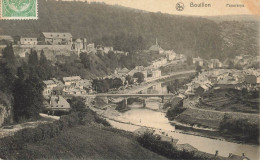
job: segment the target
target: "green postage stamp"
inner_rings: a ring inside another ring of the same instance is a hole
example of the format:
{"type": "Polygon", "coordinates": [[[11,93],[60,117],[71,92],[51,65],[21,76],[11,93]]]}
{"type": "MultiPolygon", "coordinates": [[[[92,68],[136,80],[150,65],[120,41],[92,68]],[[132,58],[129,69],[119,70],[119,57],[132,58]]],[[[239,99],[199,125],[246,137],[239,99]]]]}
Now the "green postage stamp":
{"type": "Polygon", "coordinates": [[[0,7],[1,12],[0,17],[0,21],[1,19],[10,20],[23,20],[34,19],[38,19],[38,13],[37,8],[38,10],[38,5],[37,0],[0,0],[1,4],[0,3],[1,9],[0,7]]]}

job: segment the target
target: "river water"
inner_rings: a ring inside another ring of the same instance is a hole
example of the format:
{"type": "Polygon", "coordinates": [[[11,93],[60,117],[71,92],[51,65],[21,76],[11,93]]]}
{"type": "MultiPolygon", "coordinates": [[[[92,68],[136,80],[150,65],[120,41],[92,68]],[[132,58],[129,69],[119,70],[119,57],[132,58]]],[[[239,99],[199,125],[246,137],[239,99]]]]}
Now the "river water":
{"type": "MultiPolygon", "coordinates": [[[[133,131],[142,126],[150,127],[162,130],[170,136],[171,136],[175,139],[179,139],[178,144],[183,144],[187,143],[198,149],[198,150],[213,154],[218,150],[220,156],[227,157],[231,153],[238,155],[242,155],[244,152],[246,156],[251,159],[259,159],[259,146],[255,145],[240,144],[226,141],[222,140],[211,139],[209,138],[192,135],[180,133],[181,131],[172,132],[176,129],[171,125],[163,112],[160,112],[160,107],[162,107],[162,103],[160,103],[161,98],[149,98],[147,101],[146,109],[142,108],[142,103],[134,103],[128,106],[132,109],[124,113],[121,113],[116,119],[120,121],[132,123],[128,124],[117,122],[112,120],[108,120],[111,124],[113,126],[120,129],[131,131],[133,131]]],[[[143,91],[143,93],[166,93],[167,91],[166,87],[159,83],[143,91]]]]}

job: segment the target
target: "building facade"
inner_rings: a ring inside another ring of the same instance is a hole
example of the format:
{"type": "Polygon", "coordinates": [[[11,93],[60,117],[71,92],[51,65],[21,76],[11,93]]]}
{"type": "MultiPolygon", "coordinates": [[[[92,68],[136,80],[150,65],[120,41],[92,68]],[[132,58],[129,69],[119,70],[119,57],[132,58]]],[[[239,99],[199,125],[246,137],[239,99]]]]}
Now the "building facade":
{"type": "Polygon", "coordinates": [[[54,45],[72,45],[72,37],[71,33],[65,33],[49,32],[42,32],[39,38],[39,40],[41,44],[54,45]]]}
{"type": "Polygon", "coordinates": [[[37,45],[37,42],[38,44],[37,38],[31,37],[21,37],[20,40],[20,44],[23,45],[37,45]]]}

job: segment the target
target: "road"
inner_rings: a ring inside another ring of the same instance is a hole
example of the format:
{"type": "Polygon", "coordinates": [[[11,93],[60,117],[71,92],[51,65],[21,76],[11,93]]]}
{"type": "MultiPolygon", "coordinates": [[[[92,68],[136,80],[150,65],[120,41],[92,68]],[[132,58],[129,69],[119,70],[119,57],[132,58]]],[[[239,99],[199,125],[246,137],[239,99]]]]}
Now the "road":
{"type": "Polygon", "coordinates": [[[144,82],[140,85],[132,88],[119,91],[116,93],[136,93],[148,88],[154,85],[161,80],[165,79],[179,75],[186,74],[194,73],[197,71],[193,70],[187,70],[189,71],[174,72],[168,75],[165,75],[158,78],[153,78],[152,80],[148,80],[144,82]]]}
{"type": "Polygon", "coordinates": [[[124,94],[103,94],[87,95],[83,95],[86,97],[171,97],[175,95],[173,94],[132,94],[126,93],[124,94]]]}

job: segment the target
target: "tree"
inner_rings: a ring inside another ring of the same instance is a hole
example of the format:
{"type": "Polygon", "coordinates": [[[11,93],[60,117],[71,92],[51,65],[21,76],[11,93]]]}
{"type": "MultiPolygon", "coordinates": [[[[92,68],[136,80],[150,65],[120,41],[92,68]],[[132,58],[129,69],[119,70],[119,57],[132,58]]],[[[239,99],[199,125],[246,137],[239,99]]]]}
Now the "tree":
{"type": "Polygon", "coordinates": [[[86,108],[86,106],[84,102],[84,99],[79,97],[74,97],[70,100],[69,101],[72,111],[84,111],[86,108]]]}
{"type": "Polygon", "coordinates": [[[44,65],[48,64],[48,61],[45,55],[44,56],[44,52],[45,51],[41,50],[39,63],[40,65],[44,65]]]}
{"type": "Polygon", "coordinates": [[[201,73],[202,71],[202,67],[199,65],[197,65],[196,70],[197,74],[201,73]]]}
{"type": "Polygon", "coordinates": [[[187,56],[187,61],[186,61],[188,65],[192,65],[193,64],[193,60],[191,56],[187,56]]]}
{"type": "Polygon", "coordinates": [[[126,77],[126,81],[127,81],[129,85],[134,84],[134,80],[133,80],[132,76],[128,75],[126,77]]]}
{"type": "Polygon", "coordinates": [[[84,66],[86,68],[90,69],[91,67],[91,63],[89,55],[88,55],[85,53],[80,53],[80,56],[81,62],[84,66]]]}
{"type": "Polygon", "coordinates": [[[233,69],[234,67],[234,63],[231,61],[229,61],[228,64],[228,68],[233,69]]]}
{"type": "Polygon", "coordinates": [[[16,64],[17,64],[13,49],[12,44],[8,45],[4,48],[2,54],[3,52],[3,60],[6,64],[7,68],[9,68],[13,74],[15,74],[16,68],[16,64]]]}
{"type": "Polygon", "coordinates": [[[44,108],[43,103],[43,97],[42,93],[43,89],[43,85],[41,81],[35,72],[33,68],[30,68],[29,78],[25,79],[24,78],[24,73],[22,68],[17,69],[17,74],[18,78],[15,81],[13,92],[14,102],[14,119],[17,123],[21,120],[28,119],[35,119],[39,118],[39,114],[42,110],[44,108]]]}
{"type": "Polygon", "coordinates": [[[29,67],[37,67],[39,63],[37,52],[35,50],[31,49],[31,51],[29,55],[29,58],[28,63],[29,67]]]}
{"type": "Polygon", "coordinates": [[[9,67],[7,63],[1,60],[0,61],[0,90],[7,93],[11,93],[13,88],[13,83],[15,79],[15,77],[13,73],[16,70],[11,70],[13,69],[9,67]]]}
{"type": "Polygon", "coordinates": [[[248,94],[248,90],[246,88],[242,88],[241,92],[242,94],[242,96],[246,96],[248,94]]]}
{"type": "Polygon", "coordinates": [[[46,56],[44,55],[44,51],[42,50],[40,55],[39,64],[37,67],[37,73],[40,78],[40,79],[45,80],[47,80],[51,78],[52,76],[53,78],[53,71],[54,67],[52,66],[51,62],[47,60],[46,56]]]}
{"type": "Polygon", "coordinates": [[[140,83],[142,83],[144,80],[144,74],[141,72],[137,72],[132,76],[135,78],[137,78],[137,82],[140,83]]]}
{"type": "Polygon", "coordinates": [[[17,70],[17,75],[19,79],[24,80],[25,78],[25,76],[24,71],[22,67],[18,67],[17,70]]]}

